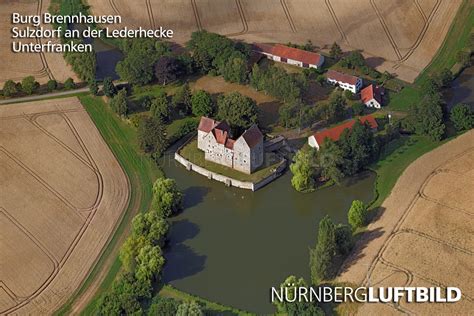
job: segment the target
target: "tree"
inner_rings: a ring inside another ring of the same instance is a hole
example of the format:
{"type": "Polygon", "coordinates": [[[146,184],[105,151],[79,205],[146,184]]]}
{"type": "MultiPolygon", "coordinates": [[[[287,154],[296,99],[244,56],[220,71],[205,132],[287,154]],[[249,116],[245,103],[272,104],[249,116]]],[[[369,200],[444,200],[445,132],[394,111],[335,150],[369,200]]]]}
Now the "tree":
{"type": "Polygon", "coordinates": [[[17,93],[17,87],[15,82],[11,80],[7,80],[4,84],[3,89],[2,91],[4,96],[7,97],[11,96],[17,93]]]}
{"type": "Polygon", "coordinates": [[[97,80],[94,79],[89,82],[89,89],[90,93],[97,96],[99,91],[99,88],[97,80]]]}
{"type": "Polygon", "coordinates": [[[210,94],[207,92],[203,90],[198,90],[192,95],[191,99],[192,111],[193,115],[198,116],[210,116],[212,115],[214,111],[213,102],[210,94]]]}
{"type": "Polygon", "coordinates": [[[238,92],[233,92],[226,95],[221,95],[218,99],[217,103],[218,107],[218,111],[217,115],[219,119],[224,120],[228,123],[236,134],[237,134],[250,127],[257,122],[258,109],[254,100],[248,97],[244,96],[238,92]]]}
{"type": "Polygon", "coordinates": [[[156,315],[165,316],[175,316],[177,311],[178,307],[181,304],[176,300],[171,298],[163,297],[159,295],[156,295],[153,299],[150,307],[147,314],[149,316],[158,316],[156,315]]]}
{"type": "Polygon", "coordinates": [[[197,302],[193,301],[183,301],[178,307],[176,314],[176,316],[203,316],[204,314],[201,309],[201,308],[197,302]]]}
{"type": "Polygon", "coordinates": [[[324,112],[324,117],[329,123],[333,123],[338,122],[344,119],[346,112],[346,100],[338,93],[333,93],[330,98],[328,103],[322,107],[324,107],[323,114],[324,112]]]}
{"type": "Polygon", "coordinates": [[[136,267],[136,258],[140,249],[146,245],[151,243],[147,240],[145,236],[135,235],[130,235],[126,240],[120,249],[119,257],[122,264],[125,270],[129,272],[134,272],[136,267]]]}
{"type": "Polygon", "coordinates": [[[317,153],[315,149],[305,147],[297,152],[293,159],[294,162],[290,165],[290,169],[293,175],[291,181],[292,185],[296,190],[301,192],[308,191],[314,189],[316,184],[315,181],[319,174],[319,170],[316,164],[317,157],[317,153]]]}
{"type": "MultiPolygon", "coordinates": [[[[84,52],[65,52],[64,55],[66,61],[72,68],[81,80],[88,82],[89,81],[95,79],[96,75],[96,53],[93,48],[92,51],[84,52]]],[[[80,39],[73,39],[68,42],[73,42],[77,44],[84,42],[80,39]]],[[[74,12],[70,14],[75,14],[74,12]]]]}
{"type": "Polygon", "coordinates": [[[365,225],[367,221],[368,213],[367,208],[362,201],[358,200],[354,200],[348,212],[348,221],[352,228],[354,230],[361,227],[365,226],[365,225]]]}
{"type": "Polygon", "coordinates": [[[69,78],[66,79],[64,83],[64,88],[67,90],[71,90],[75,88],[75,84],[73,79],[69,77],[69,78]]]}
{"type": "Polygon", "coordinates": [[[33,76],[28,76],[23,79],[21,83],[21,87],[22,91],[29,95],[33,94],[37,89],[39,87],[39,83],[37,82],[33,76]]]}
{"type": "Polygon", "coordinates": [[[422,84],[422,88],[423,92],[427,95],[432,95],[439,94],[440,89],[440,85],[438,81],[434,78],[429,78],[422,84]]]}
{"type": "Polygon", "coordinates": [[[177,76],[178,69],[178,65],[175,58],[170,56],[163,56],[159,58],[154,67],[154,73],[156,78],[159,83],[165,85],[170,82],[176,80],[177,76]]]}
{"type": "Polygon", "coordinates": [[[345,163],[342,155],[342,151],[334,141],[328,138],[326,138],[322,147],[320,148],[318,156],[318,163],[321,170],[321,176],[325,178],[333,181],[338,184],[339,184],[344,175],[341,170],[341,166],[345,163]]]}
{"type": "Polygon", "coordinates": [[[185,83],[185,84],[179,87],[176,91],[172,98],[172,103],[174,108],[179,110],[183,115],[188,113],[191,112],[191,101],[192,95],[191,90],[188,83],[185,83]]]}
{"type": "Polygon", "coordinates": [[[301,301],[295,298],[295,293],[297,293],[298,289],[302,287],[307,287],[306,281],[302,278],[299,279],[294,276],[289,276],[280,286],[280,288],[286,289],[283,291],[287,291],[288,295],[282,302],[278,301],[273,302],[276,306],[279,313],[284,314],[291,316],[323,316],[324,314],[322,310],[313,302],[307,302],[303,300],[301,301]],[[289,301],[296,300],[293,302],[289,301]]]}
{"type": "Polygon", "coordinates": [[[152,101],[150,109],[151,114],[154,119],[157,120],[167,122],[170,118],[171,113],[168,99],[166,93],[162,90],[160,90],[156,96],[152,101]]]}
{"type": "Polygon", "coordinates": [[[52,79],[47,82],[47,89],[49,92],[53,92],[52,91],[56,90],[58,85],[56,80],[52,79]]]}
{"type": "Polygon", "coordinates": [[[165,126],[160,122],[148,117],[145,117],[140,121],[138,129],[138,139],[140,148],[146,153],[154,154],[157,157],[161,156],[167,146],[167,141],[165,133],[165,126]]]}
{"type": "Polygon", "coordinates": [[[153,190],[152,209],[162,216],[166,218],[177,213],[182,207],[182,193],[178,189],[175,180],[171,179],[164,178],[160,178],[155,181],[153,186],[153,190]]]}
{"type": "Polygon", "coordinates": [[[127,115],[128,111],[127,93],[126,89],[121,89],[110,101],[111,108],[112,108],[114,112],[121,116],[123,116],[127,115]]]}
{"type": "Polygon", "coordinates": [[[445,125],[443,121],[443,116],[442,105],[443,101],[440,95],[438,94],[429,94],[423,97],[421,101],[413,106],[413,109],[408,118],[408,127],[415,131],[418,134],[427,136],[434,141],[439,141],[443,137],[445,130],[445,125]]]}
{"type": "Polygon", "coordinates": [[[250,75],[250,85],[255,89],[258,91],[265,89],[263,80],[264,78],[264,71],[260,69],[258,63],[255,63],[252,67],[252,69],[250,75]]]}
{"type": "Polygon", "coordinates": [[[444,68],[443,68],[439,74],[437,76],[438,85],[441,87],[447,87],[451,84],[452,80],[453,82],[454,76],[450,69],[444,68]]]}
{"type": "Polygon", "coordinates": [[[335,227],[330,217],[327,214],[319,223],[318,237],[316,245],[314,249],[310,249],[310,264],[311,276],[313,284],[319,284],[323,280],[330,278],[333,260],[336,253],[335,227]]]}
{"type": "Polygon", "coordinates": [[[361,67],[366,66],[366,63],[364,58],[362,54],[358,51],[353,51],[346,57],[342,59],[341,64],[344,67],[351,69],[353,69],[357,67],[361,67]]]}
{"type": "Polygon", "coordinates": [[[471,129],[474,125],[474,114],[470,107],[466,104],[461,103],[456,105],[451,109],[450,115],[450,119],[453,123],[457,131],[458,130],[459,131],[471,129]]]}
{"type": "Polygon", "coordinates": [[[359,116],[364,114],[365,106],[364,104],[360,102],[357,102],[352,105],[352,108],[354,115],[359,116]]]}
{"type": "Polygon", "coordinates": [[[226,81],[242,84],[246,82],[248,73],[247,68],[247,61],[242,54],[238,53],[236,57],[231,57],[229,61],[224,65],[223,70],[223,76],[226,81]]]}
{"type": "Polygon", "coordinates": [[[354,242],[351,229],[352,228],[347,225],[339,224],[335,227],[335,232],[336,250],[337,254],[341,256],[344,256],[350,252],[354,245],[354,242]]]}
{"type": "Polygon", "coordinates": [[[132,222],[132,235],[137,237],[142,236],[152,245],[157,245],[162,246],[164,238],[169,228],[169,225],[165,219],[160,216],[157,212],[150,211],[145,213],[140,213],[135,216],[132,222]]]}
{"type": "Polygon", "coordinates": [[[331,47],[330,52],[330,57],[337,60],[342,56],[342,51],[339,45],[335,42],[334,42],[331,47]]]}
{"type": "Polygon", "coordinates": [[[136,258],[136,264],[135,275],[137,280],[141,282],[145,281],[156,280],[164,264],[164,259],[161,250],[159,246],[154,246],[147,244],[140,249],[136,258]]]}
{"type": "Polygon", "coordinates": [[[104,95],[110,98],[114,96],[117,92],[117,90],[113,82],[111,77],[105,77],[103,81],[103,88],[102,88],[104,95]]]}

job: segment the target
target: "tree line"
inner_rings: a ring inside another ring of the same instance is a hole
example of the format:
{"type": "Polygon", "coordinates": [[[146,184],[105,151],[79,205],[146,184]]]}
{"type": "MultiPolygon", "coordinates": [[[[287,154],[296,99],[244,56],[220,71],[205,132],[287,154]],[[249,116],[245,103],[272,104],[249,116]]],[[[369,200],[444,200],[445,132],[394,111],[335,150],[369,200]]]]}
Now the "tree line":
{"type": "Polygon", "coordinates": [[[201,307],[195,302],[185,302],[179,303],[174,300],[157,296],[152,300],[152,296],[160,281],[160,275],[165,262],[163,251],[169,226],[167,219],[176,214],[182,209],[182,194],[178,189],[174,180],[165,178],[160,178],[155,181],[152,188],[153,196],[149,211],[137,214],[132,221],[131,233],[122,246],[119,257],[122,265],[122,272],[114,282],[111,290],[102,295],[97,306],[97,315],[142,315],[148,307],[148,315],[156,315],[155,313],[171,315],[202,315],[201,307]]]}
{"type": "Polygon", "coordinates": [[[34,76],[28,76],[24,78],[19,82],[16,82],[12,80],[7,80],[4,84],[2,90],[2,95],[5,97],[12,97],[19,96],[22,94],[30,95],[34,94],[41,93],[41,91],[53,92],[59,90],[71,90],[75,88],[76,84],[72,78],[67,78],[64,83],[60,84],[56,80],[52,79],[48,81],[44,86],[40,85],[36,80],[34,76]]]}

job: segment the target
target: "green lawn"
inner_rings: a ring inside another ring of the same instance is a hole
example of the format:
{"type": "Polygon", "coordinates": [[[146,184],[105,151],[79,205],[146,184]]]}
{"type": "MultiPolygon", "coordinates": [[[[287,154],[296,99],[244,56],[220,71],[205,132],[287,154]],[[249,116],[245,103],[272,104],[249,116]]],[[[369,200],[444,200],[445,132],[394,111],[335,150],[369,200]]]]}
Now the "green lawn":
{"type": "Polygon", "coordinates": [[[377,173],[376,188],[376,199],[371,203],[371,208],[379,207],[390,193],[396,182],[405,169],[414,161],[419,157],[446,142],[447,140],[440,142],[434,142],[423,136],[403,136],[388,145],[378,162],[369,167],[377,173]]]}
{"type": "Polygon", "coordinates": [[[56,314],[60,315],[68,314],[73,303],[88,287],[100,271],[108,258],[114,258],[113,263],[105,278],[101,284],[99,289],[82,314],[89,315],[93,313],[95,309],[95,305],[100,295],[111,287],[112,283],[120,269],[121,265],[118,256],[118,250],[123,240],[124,234],[127,234],[130,221],[137,212],[145,211],[148,208],[151,201],[152,194],[151,190],[153,182],[157,177],[163,176],[163,174],[151,159],[143,155],[139,154],[136,138],[136,132],[132,127],[121,121],[99,97],[87,96],[80,96],[80,100],[111,150],[129,178],[131,189],[130,201],[123,218],[112,239],[101,256],[98,262],[84,283],[72,297],[56,314]]]}
{"type": "Polygon", "coordinates": [[[259,169],[255,172],[249,175],[238,171],[228,167],[205,160],[205,153],[197,148],[197,140],[194,139],[181,149],[180,154],[186,159],[197,165],[205,168],[213,172],[235,179],[240,181],[257,182],[270,175],[273,171],[282,161],[273,153],[265,153],[265,159],[264,166],[259,169]]]}

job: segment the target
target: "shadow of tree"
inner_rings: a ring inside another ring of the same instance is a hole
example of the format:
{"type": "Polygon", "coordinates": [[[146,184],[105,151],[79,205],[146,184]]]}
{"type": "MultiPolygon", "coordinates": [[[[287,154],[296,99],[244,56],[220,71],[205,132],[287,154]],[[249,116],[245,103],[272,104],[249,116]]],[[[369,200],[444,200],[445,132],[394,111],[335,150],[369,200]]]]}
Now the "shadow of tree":
{"type": "Polygon", "coordinates": [[[204,201],[204,197],[210,192],[210,188],[206,187],[196,186],[193,186],[186,188],[183,193],[184,196],[183,201],[183,208],[186,209],[197,205],[204,201]]]}

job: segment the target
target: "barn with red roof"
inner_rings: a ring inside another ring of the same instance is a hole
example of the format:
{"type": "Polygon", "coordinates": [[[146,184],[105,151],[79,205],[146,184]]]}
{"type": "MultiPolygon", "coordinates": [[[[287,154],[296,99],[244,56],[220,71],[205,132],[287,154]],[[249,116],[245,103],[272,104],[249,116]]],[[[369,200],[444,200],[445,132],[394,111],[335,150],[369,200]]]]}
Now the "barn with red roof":
{"type": "Polygon", "coordinates": [[[317,53],[303,50],[278,44],[274,45],[264,44],[259,43],[253,45],[253,50],[258,53],[264,55],[269,59],[275,61],[289,64],[304,68],[319,68],[323,65],[324,61],[324,56],[317,53]]]}
{"type": "MultiPolygon", "coordinates": [[[[325,139],[328,138],[334,141],[340,140],[339,139],[344,130],[351,129],[354,125],[357,120],[353,119],[334,127],[319,131],[308,137],[308,144],[312,147],[318,149],[324,144],[325,139]]],[[[368,124],[374,131],[379,127],[374,117],[370,115],[359,117],[359,121],[364,124],[368,124]]]]}

